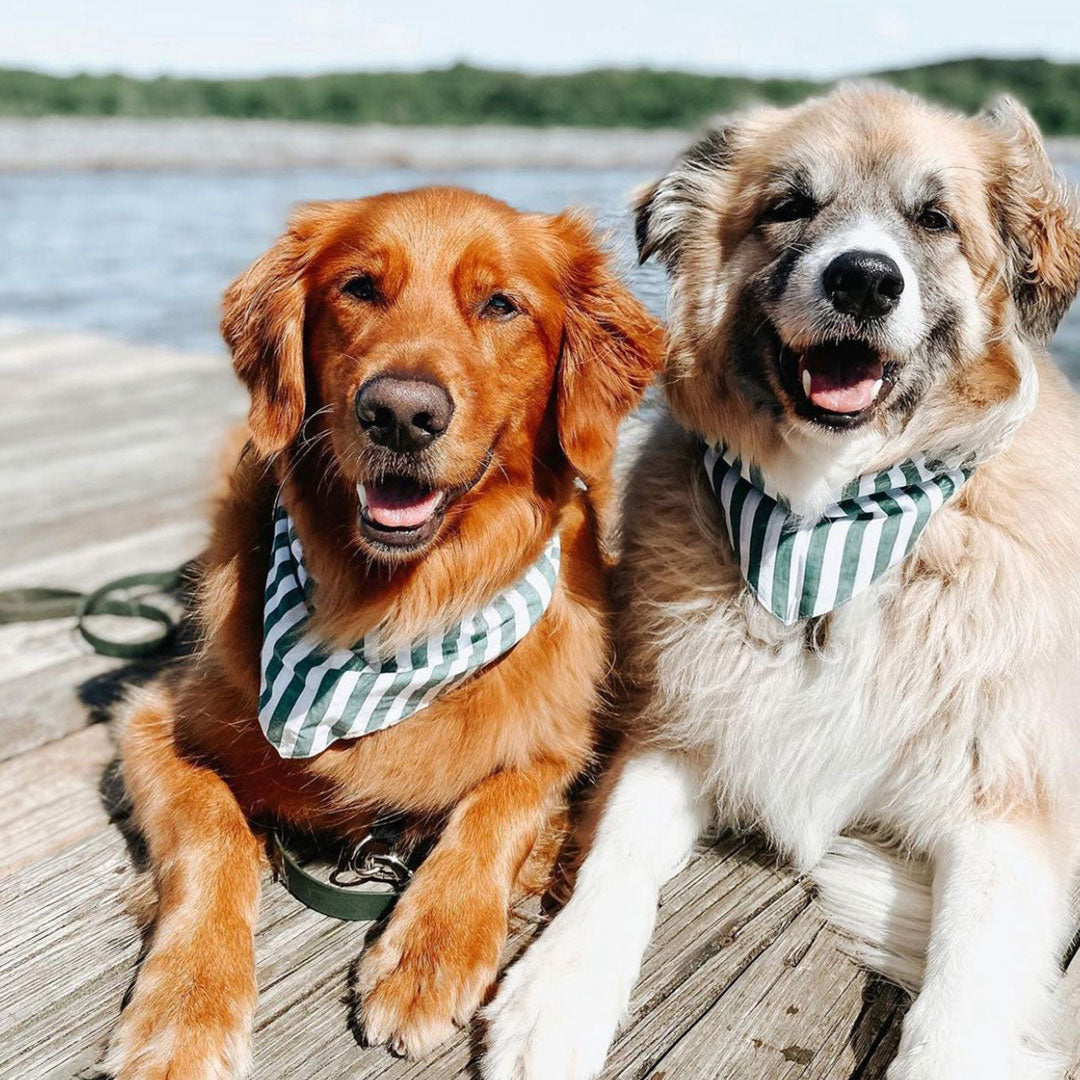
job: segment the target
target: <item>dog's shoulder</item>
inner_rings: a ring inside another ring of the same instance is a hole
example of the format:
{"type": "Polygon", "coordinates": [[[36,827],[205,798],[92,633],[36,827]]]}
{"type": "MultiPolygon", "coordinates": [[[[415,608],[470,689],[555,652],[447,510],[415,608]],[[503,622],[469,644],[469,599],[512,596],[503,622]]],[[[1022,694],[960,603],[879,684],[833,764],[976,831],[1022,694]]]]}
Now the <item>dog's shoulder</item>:
{"type": "Polygon", "coordinates": [[[1063,374],[1046,354],[1038,357],[1039,397],[1033,412],[1021,423],[1007,449],[979,467],[956,501],[957,508],[971,517],[980,526],[991,526],[997,534],[1013,541],[1012,548],[1039,553],[1039,557],[1080,569],[1080,560],[1075,559],[1075,538],[1080,532],[1080,401],[1063,374]]]}
{"type": "MultiPolygon", "coordinates": [[[[1051,665],[1067,662],[1076,645],[1076,606],[1080,601],[1080,560],[1076,555],[1076,538],[1080,533],[1080,403],[1063,375],[1046,356],[1038,359],[1039,397],[1035,408],[1018,428],[1008,448],[979,466],[955,498],[932,518],[911,559],[905,565],[901,588],[894,593],[890,624],[898,633],[912,613],[925,612],[930,635],[922,640],[924,649],[961,639],[970,654],[975,654],[974,635],[985,645],[986,659],[1006,640],[1025,658],[1030,670],[1035,657],[1051,665]],[[1006,620],[985,617],[987,612],[1001,613],[1006,620]]],[[[1026,674],[1016,670],[1012,677],[1021,682],[1026,674]]]]}

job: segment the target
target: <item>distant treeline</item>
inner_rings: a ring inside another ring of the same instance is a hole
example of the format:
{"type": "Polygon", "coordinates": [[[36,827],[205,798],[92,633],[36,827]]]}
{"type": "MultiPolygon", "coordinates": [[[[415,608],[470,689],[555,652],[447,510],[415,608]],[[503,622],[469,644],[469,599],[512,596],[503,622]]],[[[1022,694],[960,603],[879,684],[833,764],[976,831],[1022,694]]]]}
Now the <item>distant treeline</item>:
{"type": "MultiPolygon", "coordinates": [[[[710,116],[754,99],[780,104],[793,102],[825,84],[793,79],[755,79],[649,70],[599,70],[567,75],[531,75],[460,66],[415,73],[393,72],[230,79],[161,78],[137,79],[118,75],[57,77],[28,71],[0,70],[0,114],[30,116],[50,115],[268,118],[307,121],[417,125],[462,125],[491,123],[536,126],[557,125],[656,128],[693,128],[710,116]]],[[[970,112],[996,92],[1009,90],[1026,102],[1048,134],[1080,133],[1080,64],[1058,64],[1039,59],[994,59],[972,58],[880,73],[879,77],[970,112]]]]}

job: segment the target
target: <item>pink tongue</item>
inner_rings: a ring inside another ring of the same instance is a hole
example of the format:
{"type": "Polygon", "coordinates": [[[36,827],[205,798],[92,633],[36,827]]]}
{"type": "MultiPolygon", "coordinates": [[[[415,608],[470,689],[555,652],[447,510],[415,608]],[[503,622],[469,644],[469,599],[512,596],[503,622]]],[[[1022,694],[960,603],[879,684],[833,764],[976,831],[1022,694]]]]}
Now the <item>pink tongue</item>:
{"type": "MultiPolygon", "coordinates": [[[[863,375],[857,372],[821,372],[808,369],[810,376],[810,388],[807,396],[814,405],[822,409],[837,413],[857,413],[870,406],[874,399],[873,390],[879,376],[876,372],[863,375]]],[[[800,362],[800,379],[804,365],[800,362]]]]}
{"type": "Polygon", "coordinates": [[[377,524],[389,528],[412,528],[423,524],[430,519],[435,512],[441,500],[441,492],[437,490],[424,494],[408,494],[388,488],[371,485],[366,488],[367,502],[367,517],[377,524]]]}

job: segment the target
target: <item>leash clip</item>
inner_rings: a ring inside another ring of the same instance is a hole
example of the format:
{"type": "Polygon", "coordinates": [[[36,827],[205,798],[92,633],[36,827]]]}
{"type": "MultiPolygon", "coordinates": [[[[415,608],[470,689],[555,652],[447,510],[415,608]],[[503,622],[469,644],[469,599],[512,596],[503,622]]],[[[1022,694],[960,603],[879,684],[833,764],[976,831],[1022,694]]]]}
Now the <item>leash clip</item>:
{"type": "Polygon", "coordinates": [[[371,882],[387,883],[399,891],[407,885],[412,876],[413,871],[394,849],[393,838],[377,826],[350,849],[342,849],[336,866],[329,878],[331,883],[340,887],[354,887],[371,882]]]}

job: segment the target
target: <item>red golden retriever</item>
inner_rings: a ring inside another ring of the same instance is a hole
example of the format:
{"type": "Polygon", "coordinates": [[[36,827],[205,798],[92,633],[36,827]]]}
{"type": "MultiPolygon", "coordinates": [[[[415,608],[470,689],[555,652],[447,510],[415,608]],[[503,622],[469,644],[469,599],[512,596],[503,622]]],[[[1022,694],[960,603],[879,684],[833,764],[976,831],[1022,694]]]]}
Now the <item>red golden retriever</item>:
{"type": "Polygon", "coordinates": [[[153,868],[159,906],[149,948],[110,1047],[107,1067],[118,1077],[225,1077],[243,1072],[256,996],[253,940],[268,826],[277,824],[343,840],[362,836],[379,812],[406,812],[437,830],[437,840],[358,968],[365,1037],[409,1055],[424,1054],[471,1017],[496,975],[511,903],[538,839],[591,752],[599,685],[610,664],[606,574],[599,523],[618,421],[638,402],[661,360],[660,327],[617,281],[586,225],[574,215],[522,214],[491,198],[455,189],[428,189],[302,208],[280,240],[226,291],[223,332],[251,399],[247,441],[217,503],[196,599],[200,647],[160,685],[132,702],[121,745],[124,777],[153,868]],[[375,632],[390,655],[476,611],[520,578],[557,535],[562,553],[547,608],[517,644],[399,724],[334,742],[312,756],[285,756],[259,725],[265,598],[278,500],[291,519],[315,595],[306,634],[326,650],[348,650],[375,632]]]}

